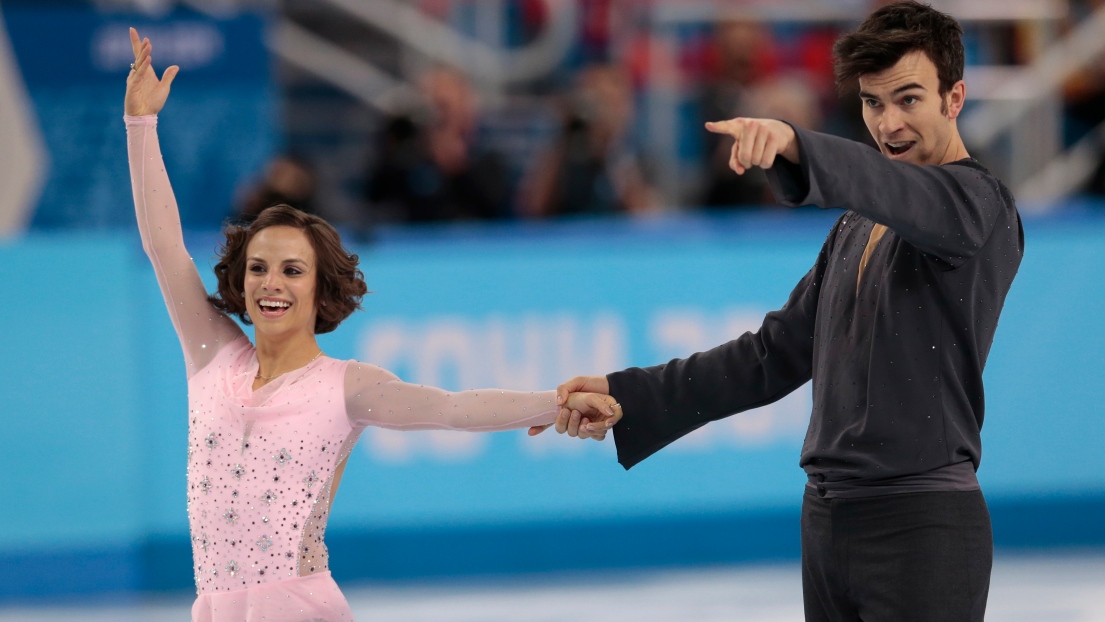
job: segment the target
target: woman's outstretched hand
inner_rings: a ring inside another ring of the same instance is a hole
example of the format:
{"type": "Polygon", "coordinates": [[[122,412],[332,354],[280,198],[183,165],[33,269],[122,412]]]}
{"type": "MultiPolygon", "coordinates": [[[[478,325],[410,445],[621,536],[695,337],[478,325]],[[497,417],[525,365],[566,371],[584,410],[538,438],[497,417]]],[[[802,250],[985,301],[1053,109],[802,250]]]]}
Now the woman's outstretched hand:
{"type": "Polygon", "coordinates": [[[141,116],[159,113],[167,99],[171,84],[180,69],[175,65],[167,68],[159,81],[151,63],[152,46],[149,39],[141,39],[133,26],[130,30],[130,37],[135,57],[134,68],[128,76],[124,106],[125,114],[129,116],[141,116]]]}

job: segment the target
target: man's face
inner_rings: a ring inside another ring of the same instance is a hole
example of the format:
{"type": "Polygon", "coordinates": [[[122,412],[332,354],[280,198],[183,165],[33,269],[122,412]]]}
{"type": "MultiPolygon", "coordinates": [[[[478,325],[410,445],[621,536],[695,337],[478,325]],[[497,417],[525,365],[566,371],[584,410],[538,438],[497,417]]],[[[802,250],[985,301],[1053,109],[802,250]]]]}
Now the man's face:
{"type": "Polygon", "coordinates": [[[941,164],[954,160],[959,139],[955,120],[962,108],[965,92],[964,81],[957,82],[943,98],[939,93],[939,79],[935,65],[922,51],[914,51],[903,56],[895,65],[883,71],[861,75],[859,81],[864,121],[882,153],[891,159],[920,164],[941,164]]]}

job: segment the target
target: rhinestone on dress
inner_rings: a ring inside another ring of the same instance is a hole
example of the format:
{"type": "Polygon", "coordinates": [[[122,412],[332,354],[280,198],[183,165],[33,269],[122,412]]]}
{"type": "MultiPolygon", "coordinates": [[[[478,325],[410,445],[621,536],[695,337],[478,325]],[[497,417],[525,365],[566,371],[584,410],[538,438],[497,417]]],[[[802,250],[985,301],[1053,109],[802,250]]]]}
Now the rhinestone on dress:
{"type": "Polygon", "coordinates": [[[275,459],[278,464],[283,465],[287,462],[291,460],[291,455],[285,448],[281,448],[277,454],[272,457],[275,459]]]}
{"type": "Polygon", "coordinates": [[[257,545],[263,552],[273,545],[273,541],[266,535],[264,535],[257,541],[257,545]]]}
{"type": "Polygon", "coordinates": [[[302,480],[307,486],[309,490],[312,488],[314,483],[318,482],[319,480],[314,470],[312,470],[309,475],[302,480]]]}
{"type": "Polygon", "coordinates": [[[205,476],[200,482],[200,487],[202,492],[206,494],[210,492],[212,485],[209,477],[205,476]]]}
{"type": "Polygon", "coordinates": [[[232,577],[235,577],[238,571],[239,571],[239,567],[236,561],[230,560],[225,568],[226,572],[232,577]]]}
{"type": "Polygon", "coordinates": [[[226,523],[233,525],[239,517],[239,514],[233,509],[229,509],[223,514],[223,518],[228,522],[226,523]]]}
{"type": "Polygon", "coordinates": [[[260,496],[260,500],[267,505],[271,505],[272,502],[276,500],[277,496],[271,489],[268,489],[260,496]]]}
{"type": "Polygon", "coordinates": [[[230,471],[230,472],[236,479],[240,480],[245,471],[244,467],[240,464],[236,464],[230,471]]]}
{"type": "Polygon", "coordinates": [[[212,449],[216,448],[219,444],[215,437],[216,437],[216,433],[212,432],[205,438],[205,442],[208,449],[212,449]]]}

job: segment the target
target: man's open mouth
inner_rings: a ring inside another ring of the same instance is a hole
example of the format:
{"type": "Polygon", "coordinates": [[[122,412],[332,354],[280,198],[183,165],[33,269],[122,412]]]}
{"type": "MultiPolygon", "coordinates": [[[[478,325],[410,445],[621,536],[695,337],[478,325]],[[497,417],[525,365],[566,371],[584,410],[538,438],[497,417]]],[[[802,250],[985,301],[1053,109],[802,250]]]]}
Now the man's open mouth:
{"type": "Polygon", "coordinates": [[[890,142],[884,143],[889,153],[894,156],[898,156],[903,154],[910,150],[916,143],[912,141],[906,141],[902,142],[890,142]]]}

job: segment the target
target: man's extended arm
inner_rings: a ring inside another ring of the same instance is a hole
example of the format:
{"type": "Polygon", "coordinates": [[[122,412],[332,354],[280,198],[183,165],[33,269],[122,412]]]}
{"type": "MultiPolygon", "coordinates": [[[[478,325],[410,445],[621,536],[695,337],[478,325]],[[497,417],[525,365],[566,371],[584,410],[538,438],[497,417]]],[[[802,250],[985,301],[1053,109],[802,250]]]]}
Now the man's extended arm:
{"type": "Polygon", "coordinates": [[[620,464],[630,468],[673,441],[711,421],[776,401],[807,382],[812,374],[812,349],[819,294],[837,228],[834,226],[813,267],[796,286],[783,308],[767,314],[759,331],[746,334],[721,346],[661,365],[647,368],[632,368],[608,374],[609,392],[621,406],[624,418],[613,428],[620,464]]]}
{"type": "Polygon", "coordinates": [[[857,142],[795,127],[798,163],[780,157],[766,172],[773,191],[781,202],[791,205],[816,205],[820,207],[845,207],[889,228],[901,238],[926,253],[956,267],[974,255],[987,241],[1004,203],[998,181],[976,167],[952,163],[943,165],[919,165],[891,160],[876,150],[857,142]]]}

